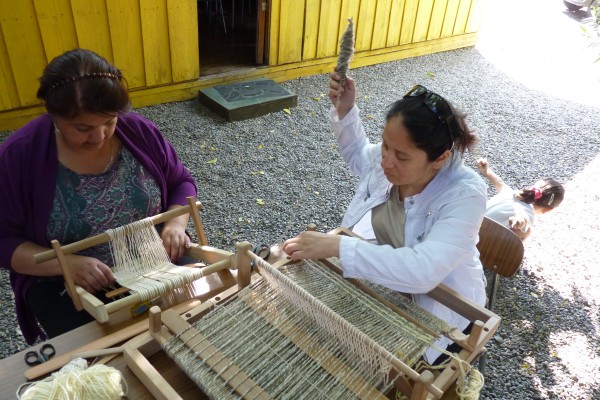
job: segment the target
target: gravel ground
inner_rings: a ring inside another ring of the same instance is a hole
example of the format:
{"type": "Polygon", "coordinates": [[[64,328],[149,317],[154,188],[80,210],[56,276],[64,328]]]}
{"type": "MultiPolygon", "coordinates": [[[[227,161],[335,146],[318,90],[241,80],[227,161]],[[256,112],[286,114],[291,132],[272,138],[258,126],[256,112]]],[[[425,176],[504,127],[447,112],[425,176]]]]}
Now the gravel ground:
{"type": "MultiPolygon", "coordinates": [[[[600,217],[600,186],[596,183],[600,169],[598,116],[600,109],[600,69],[578,25],[586,13],[567,14],[559,0],[490,0],[478,46],[352,70],[359,92],[358,101],[366,127],[373,140],[379,140],[385,108],[417,82],[449,98],[469,115],[469,121],[480,137],[480,147],[466,158],[472,167],[477,156],[486,156],[499,174],[514,188],[532,184],[540,176],[551,176],[565,184],[567,194],[560,208],[539,218],[533,235],[525,242],[525,258],[519,275],[501,281],[495,311],[503,318],[500,330],[490,343],[485,385],[480,399],[600,399],[599,269],[600,253],[597,249],[600,217]]],[[[330,106],[325,96],[329,77],[322,75],[287,81],[281,85],[298,95],[298,105],[289,113],[281,112],[241,122],[226,123],[194,100],[144,108],[137,110],[152,119],[175,146],[197,180],[207,236],[212,246],[231,250],[235,241],[246,240],[256,243],[276,243],[299,233],[311,222],[324,231],[338,226],[356,182],[339,156],[325,116],[330,106]]],[[[7,273],[0,273],[0,316],[5,322],[0,329],[0,358],[26,347],[18,331],[7,273]]],[[[9,133],[1,133],[0,141],[9,133]]]]}

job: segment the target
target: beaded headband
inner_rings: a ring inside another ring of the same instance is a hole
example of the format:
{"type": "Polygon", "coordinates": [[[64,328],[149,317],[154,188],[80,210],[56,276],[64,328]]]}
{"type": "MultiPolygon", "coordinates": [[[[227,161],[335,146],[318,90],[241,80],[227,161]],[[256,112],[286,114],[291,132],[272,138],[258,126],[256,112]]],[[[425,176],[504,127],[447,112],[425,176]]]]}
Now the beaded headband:
{"type": "Polygon", "coordinates": [[[120,74],[116,74],[107,72],[99,72],[95,73],[88,73],[77,76],[70,77],[56,83],[49,87],[47,92],[48,94],[57,89],[68,84],[76,81],[88,79],[105,78],[109,78],[114,80],[118,80],[122,77],[120,74]]]}

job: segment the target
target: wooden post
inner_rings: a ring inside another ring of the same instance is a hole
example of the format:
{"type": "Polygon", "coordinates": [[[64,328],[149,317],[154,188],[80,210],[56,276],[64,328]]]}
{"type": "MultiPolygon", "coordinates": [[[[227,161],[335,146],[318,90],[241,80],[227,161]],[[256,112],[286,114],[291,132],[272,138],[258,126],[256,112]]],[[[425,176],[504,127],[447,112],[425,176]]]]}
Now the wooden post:
{"type": "Polygon", "coordinates": [[[159,331],[160,331],[162,325],[161,318],[161,309],[157,306],[152,306],[149,310],[149,329],[151,333],[155,333],[159,331]]]}
{"type": "Polygon", "coordinates": [[[428,370],[424,370],[421,374],[418,379],[415,380],[415,384],[413,390],[410,400],[426,400],[429,394],[427,387],[431,385],[434,379],[434,376],[432,372],[428,370]]]}
{"type": "Polygon", "coordinates": [[[82,302],[76,290],[74,282],[69,269],[68,268],[68,263],[64,254],[61,247],[60,243],[56,240],[52,240],[51,243],[53,248],[56,253],[56,257],[58,261],[62,271],[67,291],[72,300],[77,311],[83,310],[82,302]]]}
{"type": "Polygon", "coordinates": [[[190,213],[198,240],[199,244],[204,245],[208,245],[208,241],[204,231],[202,222],[200,214],[200,209],[202,209],[202,205],[200,202],[196,202],[193,197],[189,196],[187,200],[190,207],[190,213]]]}
{"type": "Polygon", "coordinates": [[[481,321],[478,320],[473,322],[473,325],[468,337],[467,342],[468,345],[472,347],[471,351],[476,347],[480,340],[481,335],[483,331],[484,325],[485,324],[481,321]]]}
{"type": "Polygon", "coordinates": [[[238,277],[238,288],[241,289],[249,285],[251,280],[250,256],[247,255],[246,252],[251,252],[251,244],[246,241],[245,242],[237,243],[236,246],[236,264],[238,272],[237,279],[238,277]]]}

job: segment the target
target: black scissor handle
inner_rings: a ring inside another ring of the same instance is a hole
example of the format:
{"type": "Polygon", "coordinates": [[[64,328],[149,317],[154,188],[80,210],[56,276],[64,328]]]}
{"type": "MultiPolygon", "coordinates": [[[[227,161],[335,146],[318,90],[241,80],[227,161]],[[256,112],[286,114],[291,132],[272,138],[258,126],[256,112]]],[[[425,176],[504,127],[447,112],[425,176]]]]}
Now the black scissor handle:
{"type": "Polygon", "coordinates": [[[28,351],[25,355],[25,360],[26,364],[31,366],[43,363],[44,361],[43,359],[37,351],[28,351]]]}
{"type": "Polygon", "coordinates": [[[45,343],[47,344],[42,345],[39,351],[44,361],[47,361],[55,355],[56,353],[55,349],[53,345],[49,343],[45,343]]]}
{"type": "Polygon", "coordinates": [[[45,362],[54,356],[56,353],[54,346],[51,344],[47,343],[42,345],[38,351],[30,351],[26,352],[24,357],[26,364],[31,365],[29,366],[40,364],[45,362]]]}

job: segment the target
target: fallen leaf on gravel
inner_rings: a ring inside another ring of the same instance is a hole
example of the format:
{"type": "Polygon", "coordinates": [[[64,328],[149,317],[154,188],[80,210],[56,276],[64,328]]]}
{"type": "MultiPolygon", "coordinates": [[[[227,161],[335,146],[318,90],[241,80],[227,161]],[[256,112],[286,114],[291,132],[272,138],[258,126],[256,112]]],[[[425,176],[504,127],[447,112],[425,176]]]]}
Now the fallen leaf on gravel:
{"type": "Polygon", "coordinates": [[[208,164],[215,164],[217,162],[218,158],[215,158],[206,162],[208,164]]]}
{"type": "Polygon", "coordinates": [[[290,108],[284,108],[283,111],[288,114],[291,114],[291,112],[290,108]]]}
{"type": "Polygon", "coordinates": [[[256,198],[256,204],[261,205],[265,205],[265,203],[264,199],[262,199],[258,198],[257,200],[256,198]]]}

